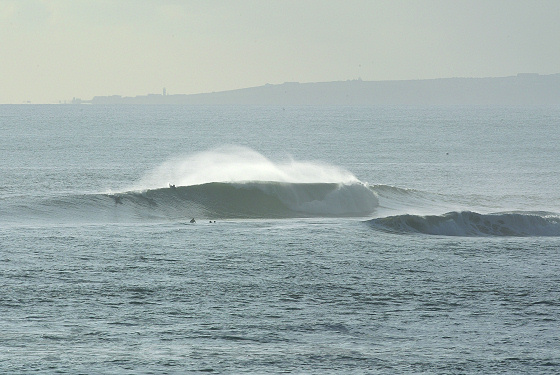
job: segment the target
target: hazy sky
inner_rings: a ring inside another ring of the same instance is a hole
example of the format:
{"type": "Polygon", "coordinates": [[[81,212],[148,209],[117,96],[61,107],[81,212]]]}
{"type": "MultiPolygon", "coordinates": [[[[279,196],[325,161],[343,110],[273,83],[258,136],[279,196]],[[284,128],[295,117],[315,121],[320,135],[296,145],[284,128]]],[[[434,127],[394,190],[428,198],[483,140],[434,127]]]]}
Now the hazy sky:
{"type": "Polygon", "coordinates": [[[29,100],[35,103],[52,103],[77,97],[88,100],[97,95],[113,95],[133,96],[161,92],[164,86],[170,94],[219,91],[289,81],[310,82],[354,79],[377,80],[504,76],[525,72],[547,74],[560,73],[560,1],[472,0],[411,0],[407,1],[347,0],[334,1],[324,0],[226,0],[222,1],[136,0],[0,0],[0,103],[19,103],[29,100]]]}

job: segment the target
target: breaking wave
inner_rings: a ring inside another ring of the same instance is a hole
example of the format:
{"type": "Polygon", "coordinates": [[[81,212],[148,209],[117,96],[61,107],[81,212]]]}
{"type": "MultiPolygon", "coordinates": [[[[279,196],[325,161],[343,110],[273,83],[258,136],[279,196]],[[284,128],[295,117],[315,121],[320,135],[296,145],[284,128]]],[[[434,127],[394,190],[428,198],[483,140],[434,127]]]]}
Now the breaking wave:
{"type": "Polygon", "coordinates": [[[441,215],[429,215],[423,216],[406,214],[373,219],[367,223],[376,229],[392,233],[409,234],[415,233],[446,236],[560,236],[560,216],[552,213],[542,212],[516,212],[485,214],[467,211],[451,212],[441,215]]]}
{"type": "Polygon", "coordinates": [[[130,222],[158,220],[183,220],[192,218],[209,220],[241,218],[245,219],[309,217],[365,217],[372,213],[378,205],[377,194],[365,183],[360,182],[353,174],[341,168],[318,162],[287,161],[275,162],[250,149],[236,146],[226,146],[169,160],[148,172],[138,182],[127,188],[115,193],[83,194],[64,195],[46,199],[35,198],[4,208],[8,222],[28,222],[34,220],[41,222],[130,222]]]}
{"type": "Polygon", "coordinates": [[[138,192],[129,192],[110,196],[121,210],[128,205],[136,209],[145,210],[144,214],[169,218],[199,217],[211,219],[218,218],[272,218],[365,216],[373,212],[377,204],[377,196],[365,184],[359,183],[352,184],[330,183],[292,183],[255,181],[230,183],[215,182],[198,185],[155,189],[138,192]]]}
{"type": "Polygon", "coordinates": [[[152,189],[111,194],[95,194],[73,195],[29,202],[4,208],[6,222],[29,223],[36,221],[58,223],[88,222],[92,223],[185,220],[192,218],[201,219],[239,219],[317,217],[364,217],[374,211],[377,204],[376,194],[365,184],[315,183],[258,182],[221,183],[217,182],[198,185],[152,189]]]}

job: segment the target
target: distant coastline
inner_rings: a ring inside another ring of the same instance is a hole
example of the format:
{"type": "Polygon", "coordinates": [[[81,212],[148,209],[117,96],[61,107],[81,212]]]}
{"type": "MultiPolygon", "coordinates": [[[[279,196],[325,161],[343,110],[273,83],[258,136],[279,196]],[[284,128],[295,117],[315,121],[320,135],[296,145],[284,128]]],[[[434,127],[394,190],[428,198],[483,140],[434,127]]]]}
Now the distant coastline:
{"type": "Polygon", "coordinates": [[[393,81],[367,81],[357,80],[309,83],[288,82],[281,84],[267,84],[262,86],[212,93],[167,95],[164,89],[162,94],[153,94],[131,97],[115,96],[97,96],[89,100],[73,99],[73,104],[109,105],[113,104],[154,105],[166,104],[173,105],[273,105],[286,106],[309,105],[349,105],[364,106],[387,105],[560,105],[560,74],[544,75],[527,73],[508,77],[486,78],[453,78],[393,81]]]}

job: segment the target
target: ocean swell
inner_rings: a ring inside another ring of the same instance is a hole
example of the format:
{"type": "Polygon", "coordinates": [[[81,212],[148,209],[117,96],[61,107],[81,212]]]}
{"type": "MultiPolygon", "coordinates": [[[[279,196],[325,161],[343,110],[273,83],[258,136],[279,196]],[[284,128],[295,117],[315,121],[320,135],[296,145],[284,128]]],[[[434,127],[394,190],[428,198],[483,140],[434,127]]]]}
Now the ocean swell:
{"type": "Polygon", "coordinates": [[[560,216],[551,213],[541,212],[513,212],[484,214],[469,211],[451,212],[441,215],[429,215],[423,216],[406,214],[373,219],[367,222],[375,229],[393,233],[408,234],[416,233],[432,235],[451,236],[560,236],[560,216]]]}
{"type": "Polygon", "coordinates": [[[215,182],[197,185],[155,189],[150,189],[140,192],[130,192],[112,195],[119,209],[129,205],[144,210],[148,214],[171,218],[186,217],[198,217],[210,219],[245,218],[269,218],[314,217],[322,216],[327,217],[365,216],[373,212],[377,204],[377,198],[374,192],[362,183],[349,184],[335,183],[292,183],[255,181],[257,182],[239,182],[231,183],[215,182]]]}

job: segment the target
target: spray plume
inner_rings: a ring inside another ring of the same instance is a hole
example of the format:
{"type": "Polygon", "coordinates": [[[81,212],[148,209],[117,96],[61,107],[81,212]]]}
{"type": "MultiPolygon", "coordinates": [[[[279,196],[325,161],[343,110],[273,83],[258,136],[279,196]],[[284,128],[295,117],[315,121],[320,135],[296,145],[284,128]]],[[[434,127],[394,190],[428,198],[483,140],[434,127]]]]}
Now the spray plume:
{"type": "Polygon", "coordinates": [[[224,146],[218,148],[181,157],[174,158],[165,162],[145,175],[141,180],[139,184],[142,189],[151,188],[166,187],[169,183],[179,186],[190,186],[213,182],[270,181],[292,183],[338,183],[349,184],[359,182],[353,174],[341,168],[317,162],[302,162],[291,160],[284,162],[273,162],[261,154],[248,148],[239,146],[224,146]]]}

